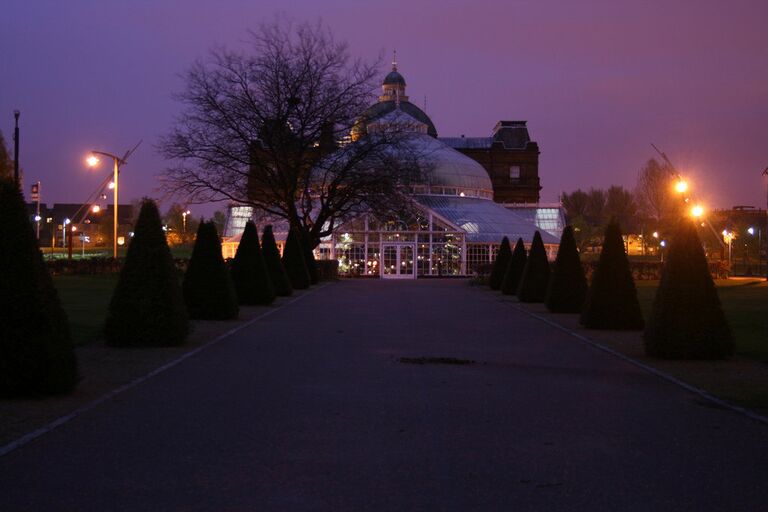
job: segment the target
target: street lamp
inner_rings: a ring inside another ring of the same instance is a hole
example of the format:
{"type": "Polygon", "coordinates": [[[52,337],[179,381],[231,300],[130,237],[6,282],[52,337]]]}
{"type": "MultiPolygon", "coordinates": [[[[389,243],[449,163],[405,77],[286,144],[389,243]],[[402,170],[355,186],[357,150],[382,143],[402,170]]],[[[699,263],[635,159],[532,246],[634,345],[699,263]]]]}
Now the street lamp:
{"type": "Polygon", "coordinates": [[[691,215],[695,218],[700,218],[704,213],[704,208],[700,205],[696,205],[692,207],[691,211],[691,215]]]}
{"type": "Polygon", "coordinates": [[[676,192],[681,193],[685,193],[688,189],[688,185],[686,181],[682,179],[679,179],[675,185],[675,188],[676,192]]]}
{"type": "Polygon", "coordinates": [[[186,233],[186,217],[191,214],[191,210],[187,210],[182,213],[183,223],[183,235],[187,234],[186,233]]]}
{"type": "Polygon", "coordinates": [[[113,159],[113,179],[108,188],[113,190],[114,202],[113,229],[113,258],[117,259],[117,248],[118,244],[117,240],[118,226],[118,186],[119,166],[127,164],[127,159],[138,147],[142,143],[141,139],[132,150],[127,151],[125,155],[121,158],[109,153],[98,151],[92,151],[86,159],[87,164],[91,167],[96,167],[100,161],[98,155],[113,159]]]}
{"type": "Polygon", "coordinates": [[[95,167],[101,162],[97,155],[101,155],[113,159],[113,180],[110,184],[110,187],[113,191],[114,203],[113,226],[113,258],[117,259],[117,249],[118,219],[118,185],[119,165],[125,163],[125,158],[122,159],[112,154],[93,150],[86,160],[87,164],[91,167],[95,167]]]}

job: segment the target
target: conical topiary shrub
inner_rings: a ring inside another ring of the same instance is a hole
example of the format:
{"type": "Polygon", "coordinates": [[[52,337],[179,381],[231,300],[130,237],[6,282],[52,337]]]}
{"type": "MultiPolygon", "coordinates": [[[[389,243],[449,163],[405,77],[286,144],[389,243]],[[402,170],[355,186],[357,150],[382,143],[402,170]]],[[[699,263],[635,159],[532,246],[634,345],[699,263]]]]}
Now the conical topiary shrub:
{"type": "Polygon", "coordinates": [[[733,354],[734,346],[730,329],[720,303],[717,291],[709,271],[705,255],[694,222],[684,221],[671,242],[650,317],[644,335],[645,354],[654,357],[672,359],[722,359],[733,354]]]}
{"type": "Polygon", "coordinates": [[[500,290],[511,256],[511,250],[508,238],[505,236],[502,240],[494,263],[492,269],[489,280],[489,285],[492,290],[500,290]]]}
{"type": "Polygon", "coordinates": [[[213,222],[200,222],[195,243],[182,286],[184,298],[190,317],[194,319],[215,320],[224,320],[236,318],[238,314],[238,308],[237,299],[232,281],[223,259],[219,237],[213,222]]]}
{"type": "Polygon", "coordinates": [[[307,269],[305,255],[299,235],[295,229],[291,228],[287,237],[285,247],[283,252],[282,261],[293,288],[296,289],[305,289],[309,287],[311,283],[311,279],[307,269]]]}
{"type": "Polygon", "coordinates": [[[63,394],[73,391],[78,379],[76,358],[72,345],[67,317],[62,307],[38,246],[22,195],[17,184],[9,178],[0,178],[0,397],[22,397],[63,394]]]}
{"type": "Polygon", "coordinates": [[[152,200],[144,199],[119,279],[111,300],[105,326],[106,344],[114,346],[174,346],[183,344],[189,331],[189,322],[183,299],[177,270],[167,243],[156,204],[152,200]]]}
{"type": "Polygon", "coordinates": [[[301,230],[302,235],[301,239],[304,252],[306,266],[310,277],[311,284],[317,284],[319,281],[319,271],[317,263],[314,257],[312,246],[308,235],[305,230],[301,230]]]}
{"type": "Polygon", "coordinates": [[[281,259],[272,230],[272,225],[267,225],[264,229],[262,240],[262,250],[269,275],[271,279],[275,292],[279,296],[289,296],[293,293],[291,283],[281,259]]]}
{"type": "Polygon", "coordinates": [[[275,291],[268,273],[258,238],[258,232],[253,222],[248,220],[242,235],[234,258],[231,264],[231,275],[235,288],[239,304],[244,305],[269,305],[275,300],[275,291]]]}
{"type": "Polygon", "coordinates": [[[518,240],[513,251],[502,282],[501,290],[504,295],[516,295],[521,277],[527,261],[527,255],[524,243],[522,238],[518,238],[518,240]]]}
{"type": "Polygon", "coordinates": [[[619,225],[612,221],[606,228],[600,258],[589,288],[581,316],[581,324],[588,328],[595,329],[635,330],[642,329],[644,324],[636,290],[625,250],[619,225]]]}
{"type": "Polygon", "coordinates": [[[521,302],[534,303],[545,302],[550,276],[550,266],[542,239],[539,231],[535,231],[530,250],[520,281],[517,292],[517,297],[521,302]]]}
{"type": "Polygon", "coordinates": [[[556,313],[580,313],[585,301],[587,290],[587,282],[571,226],[566,226],[562,234],[558,251],[550,281],[545,303],[549,311],[556,313]]]}

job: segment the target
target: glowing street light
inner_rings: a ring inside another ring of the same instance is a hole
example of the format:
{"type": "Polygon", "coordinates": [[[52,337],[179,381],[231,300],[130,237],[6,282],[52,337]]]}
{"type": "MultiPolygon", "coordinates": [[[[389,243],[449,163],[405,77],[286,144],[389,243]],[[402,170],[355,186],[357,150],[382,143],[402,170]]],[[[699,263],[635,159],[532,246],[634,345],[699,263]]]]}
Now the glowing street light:
{"type": "Polygon", "coordinates": [[[681,179],[675,184],[675,188],[676,192],[681,193],[685,193],[688,189],[688,185],[686,181],[682,179],[681,179]]]}
{"type": "Polygon", "coordinates": [[[183,223],[183,234],[186,234],[186,217],[191,214],[191,210],[187,210],[182,213],[183,223]]]}
{"type": "Polygon", "coordinates": [[[130,150],[121,158],[110,153],[98,151],[91,151],[90,155],[85,159],[90,167],[95,167],[100,163],[99,155],[112,159],[113,163],[113,179],[108,188],[113,190],[114,204],[113,227],[113,258],[117,259],[118,235],[118,187],[119,165],[126,164],[126,160],[141,143],[140,141],[134,148],[130,150]]]}
{"type": "Polygon", "coordinates": [[[108,157],[113,160],[113,180],[110,184],[113,191],[114,201],[113,232],[113,258],[117,259],[117,242],[118,220],[118,182],[119,166],[124,160],[112,154],[98,151],[92,151],[92,153],[86,160],[89,166],[95,167],[100,163],[100,159],[95,155],[100,155],[108,157]]]}
{"type": "Polygon", "coordinates": [[[696,205],[692,207],[691,211],[691,215],[695,218],[699,218],[703,216],[704,212],[704,208],[700,205],[696,205]]]}
{"type": "Polygon", "coordinates": [[[101,209],[102,208],[98,205],[93,205],[91,209],[92,212],[95,213],[99,213],[101,209]]]}

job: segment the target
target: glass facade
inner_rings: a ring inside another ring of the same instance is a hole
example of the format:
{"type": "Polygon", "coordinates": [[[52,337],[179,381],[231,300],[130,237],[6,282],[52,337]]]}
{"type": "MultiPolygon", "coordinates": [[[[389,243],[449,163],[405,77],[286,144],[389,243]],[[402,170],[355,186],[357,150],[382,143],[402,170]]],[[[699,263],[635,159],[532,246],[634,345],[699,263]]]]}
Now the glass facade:
{"type": "Polygon", "coordinates": [[[339,270],[342,275],[355,276],[410,277],[418,276],[441,275],[446,276],[467,274],[463,256],[466,251],[465,234],[425,212],[415,214],[407,219],[378,219],[371,215],[365,215],[342,226],[320,245],[320,255],[337,259],[339,263],[339,270]]]}

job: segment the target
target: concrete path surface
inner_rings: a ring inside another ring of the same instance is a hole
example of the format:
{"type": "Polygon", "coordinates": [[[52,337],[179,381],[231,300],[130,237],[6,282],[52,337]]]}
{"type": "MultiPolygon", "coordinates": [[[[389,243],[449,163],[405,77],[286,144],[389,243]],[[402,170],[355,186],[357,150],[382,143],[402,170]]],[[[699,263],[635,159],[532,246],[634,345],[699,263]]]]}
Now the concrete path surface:
{"type": "Polygon", "coordinates": [[[768,427],[710,404],[514,309],[500,295],[453,280],[396,282],[357,280],[329,284],[161,374],[112,399],[0,459],[0,511],[54,511],[171,510],[328,511],[631,510],[643,511],[768,510],[768,427]],[[399,358],[440,357],[474,360],[476,364],[403,364],[399,358]]]}

